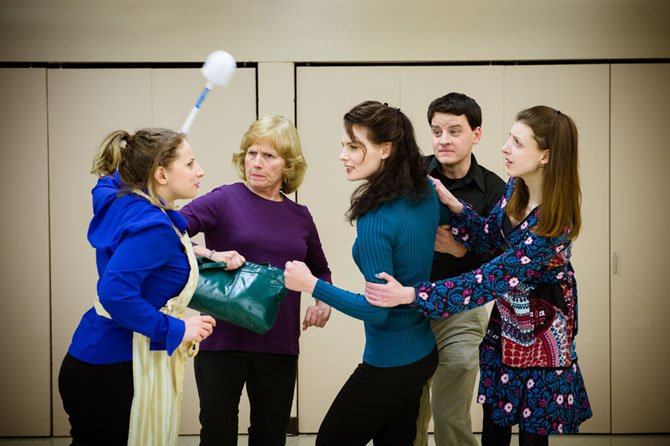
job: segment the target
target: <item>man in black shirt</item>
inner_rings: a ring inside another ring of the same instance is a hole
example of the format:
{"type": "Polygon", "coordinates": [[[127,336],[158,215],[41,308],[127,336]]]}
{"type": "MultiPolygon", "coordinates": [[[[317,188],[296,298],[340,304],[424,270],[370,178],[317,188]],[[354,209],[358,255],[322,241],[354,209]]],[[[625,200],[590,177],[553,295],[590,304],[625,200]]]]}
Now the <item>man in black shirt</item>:
{"type": "MultiPolygon", "coordinates": [[[[472,431],[470,410],[478,369],[478,347],[484,335],[488,319],[488,310],[485,306],[453,315],[445,319],[431,321],[439,352],[439,365],[432,379],[432,405],[429,391],[431,382],[427,384],[423,395],[414,446],[425,446],[427,442],[427,430],[432,410],[436,446],[478,446],[472,431]]],[[[471,97],[457,93],[450,93],[433,101],[429,106],[427,115],[431,130],[434,155],[427,157],[430,175],[439,180],[458,198],[472,204],[478,215],[487,216],[504,192],[505,184],[500,177],[478,164],[471,150],[481,139],[481,108],[471,97]]],[[[431,276],[431,281],[455,276],[475,269],[490,259],[491,255],[469,252],[460,244],[453,240],[450,226],[440,226],[438,230],[431,276]]]]}

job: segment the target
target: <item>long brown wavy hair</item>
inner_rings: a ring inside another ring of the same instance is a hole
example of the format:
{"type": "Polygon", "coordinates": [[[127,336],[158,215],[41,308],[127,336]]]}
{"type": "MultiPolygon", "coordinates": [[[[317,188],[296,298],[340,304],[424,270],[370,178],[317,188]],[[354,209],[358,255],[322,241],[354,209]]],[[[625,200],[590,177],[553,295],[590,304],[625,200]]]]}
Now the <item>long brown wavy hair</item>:
{"type": "Polygon", "coordinates": [[[430,191],[427,179],[427,167],[421,151],[416,142],[413,126],[408,117],[397,108],[375,101],[366,101],[351,109],[344,117],[344,129],[353,141],[357,141],[352,126],[357,125],[364,129],[369,140],[375,144],[392,143],[389,157],[385,159],[382,168],[356,189],[352,195],[350,208],[345,215],[351,223],[383,204],[403,195],[414,201],[418,201],[427,195],[430,191]]]}
{"type": "MultiPolygon", "coordinates": [[[[547,106],[536,106],[520,111],[516,117],[516,121],[524,123],[532,129],[539,148],[543,150],[549,150],[549,158],[544,170],[542,185],[539,222],[534,232],[542,236],[555,237],[569,230],[569,239],[576,239],[581,229],[581,195],[578,160],[578,133],[574,120],[562,112],[547,106]]],[[[507,214],[518,220],[523,219],[529,199],[529,192],[523,179],[518,178],[507,206],[507,214]]]]}

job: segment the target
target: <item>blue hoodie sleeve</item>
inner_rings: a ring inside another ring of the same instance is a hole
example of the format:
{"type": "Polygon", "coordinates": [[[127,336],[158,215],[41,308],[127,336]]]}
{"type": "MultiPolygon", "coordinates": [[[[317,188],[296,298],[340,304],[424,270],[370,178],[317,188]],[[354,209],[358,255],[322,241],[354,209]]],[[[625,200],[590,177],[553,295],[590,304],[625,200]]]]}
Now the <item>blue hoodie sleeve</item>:
{"type": "Polygon", "coordinates": [[[155,295],[151,295],[151,290],[143,290],[143,283],[156,270],[164,265],[169,256],[174,255],[173,244],[166,241],[176,237],[173,229],[167,225],[158,225],[135,233],[123,239],[114,251],[98,283],[98,296],[103,307],[107,310],[114,321],[127,328],[145,335],[156,344],[165,348],[170,355],[181,343],[185,330],[185,322],[179,319],[165,314],[159,311],[168,299],[156,300],[155,295]]]}

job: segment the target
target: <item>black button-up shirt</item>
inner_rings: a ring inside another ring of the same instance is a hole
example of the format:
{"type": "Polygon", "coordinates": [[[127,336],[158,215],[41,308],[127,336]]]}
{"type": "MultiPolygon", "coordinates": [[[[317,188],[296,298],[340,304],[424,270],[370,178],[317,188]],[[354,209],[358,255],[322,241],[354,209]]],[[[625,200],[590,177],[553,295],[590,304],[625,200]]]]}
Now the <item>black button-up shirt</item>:
{"type": "MultiPolygon", "coordinates": [[[[476,212],[481,216],[487,216],[503,194],[505,189],[505,182],[497,175],[477,163],[475,156],[471,153],[471,165],[466,175],[459,179],[450,179],[443,174],[439,161],[433,155],[427,156],[429,174],[442,182],[449,191],[457,198],[471,204],[476,212]]],[[[433,281],[455,276],[475,269],[492,258],[492,254],[483,254],[468,251],[461,259],[448,254],[435,252],[430,280],[433,281]]]]}

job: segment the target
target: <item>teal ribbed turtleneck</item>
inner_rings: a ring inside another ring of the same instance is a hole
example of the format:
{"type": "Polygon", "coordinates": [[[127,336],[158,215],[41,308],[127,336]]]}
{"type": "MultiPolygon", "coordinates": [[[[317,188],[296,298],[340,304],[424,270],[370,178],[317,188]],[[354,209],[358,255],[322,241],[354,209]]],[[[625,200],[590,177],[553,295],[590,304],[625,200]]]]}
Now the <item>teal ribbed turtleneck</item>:
{"type": "MultiPolygon", "coordinates": [[[[429,196],[417,203],[403,197],[398,198],[361,217],[357,222],[357,238],[352,249],[354,259],[366,281],[381,282],[374,275],[380,272],[388,272],[404,285],[411,286],[418,282],[429,280],[438,223],[446,220],[448,213],[438,201],[432,187],[429,196]]],[[[428,320],[414,309],[404,306],[386,309],[369,305],[362,294],[351,293],[319,280],[312,295],[345,314],[364,321],[366,343],[363,358],[365,363],[378,367],[394,367],[412,363],[428,355],[436,345],[428,320]]]]}

